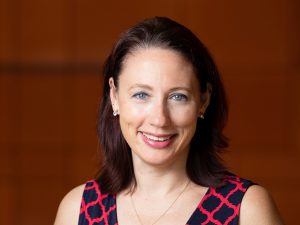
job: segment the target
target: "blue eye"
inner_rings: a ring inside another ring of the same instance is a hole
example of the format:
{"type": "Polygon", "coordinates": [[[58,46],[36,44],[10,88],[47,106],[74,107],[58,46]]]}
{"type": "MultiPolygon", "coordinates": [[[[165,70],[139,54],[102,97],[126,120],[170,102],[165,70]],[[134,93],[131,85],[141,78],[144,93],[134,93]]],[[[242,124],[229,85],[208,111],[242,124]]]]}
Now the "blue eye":
{"type": "Polygon", "coordinates": [[[183,94],[175,94],[171,96],[171,100],[172,99],[176,101],[186,101],[187,100],[187,96],[183,94]]]}
{"type": "Polygon", "coordinates": [[[145,100],[148,96],[149,95],[144,92],[139,92],[135,94],[134,93],[133,97],[141,100],[145,100]]]}

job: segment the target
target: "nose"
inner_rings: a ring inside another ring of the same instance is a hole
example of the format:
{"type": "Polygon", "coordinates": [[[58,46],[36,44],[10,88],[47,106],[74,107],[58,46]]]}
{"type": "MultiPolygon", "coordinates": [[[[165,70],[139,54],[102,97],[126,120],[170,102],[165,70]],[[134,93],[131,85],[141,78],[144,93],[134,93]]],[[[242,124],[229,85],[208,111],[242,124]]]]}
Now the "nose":
{"type": "Polygon", "coordinates": [[[170,114],[167,103],[162,100],[158,101],[153,106],[151,112],[149,116],[150,124],[153,126],[160,128],[166,127],[169,125],[170,121],[170,114]]]}

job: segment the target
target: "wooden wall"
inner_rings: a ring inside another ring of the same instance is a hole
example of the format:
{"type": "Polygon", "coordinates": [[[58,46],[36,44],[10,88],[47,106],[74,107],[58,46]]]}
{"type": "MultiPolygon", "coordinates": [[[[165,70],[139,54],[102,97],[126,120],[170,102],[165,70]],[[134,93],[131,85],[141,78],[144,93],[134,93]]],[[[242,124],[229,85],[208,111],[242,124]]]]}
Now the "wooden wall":
{"type": "Polygon", "coordinates": [[[158,15],[168,16],[188,26],[204,41],[211,51],[220,67],[230,100],[230,117],[228,126],[226,131],[231,140],[231,147],[225,157],[227,163],[237,174],[252,179],[269,189],[276,201],[286,224],[296,224],[298,211],[300,178],[300,56],[299,1],[294,0],[210,1],[194,0],[110,1],[92,0],[86,1],[72,0],[0,0],[0,203],[0,224],[13,225],[49,225],[53,223],[58,204],[65,193],[73,187],[93,177],[97,167],[97,141],[95,129],[97,108],[101,92],[101,64],[120,32],[143,18],[158,15]]]}

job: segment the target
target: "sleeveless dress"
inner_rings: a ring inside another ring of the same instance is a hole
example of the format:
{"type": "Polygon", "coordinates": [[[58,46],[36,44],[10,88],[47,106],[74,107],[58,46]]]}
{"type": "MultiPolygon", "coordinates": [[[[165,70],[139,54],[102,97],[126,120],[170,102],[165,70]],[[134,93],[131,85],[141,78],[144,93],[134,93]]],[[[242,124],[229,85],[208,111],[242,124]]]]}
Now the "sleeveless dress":
{"type": "MultiPolygon", "coordinates": [[[[232,176],[228,176],[224,179],[225,185],[219,188],[209,187],[206,193],[196,208],[185,225],[238,225],[239,213],[242,199],[247,189],[254,184],[250,181],[233,175],[232,176]]],[[[79,225],[118,225],[116,209],[116,196],[103,192],[95,180],[87,181],[84,191],[81,204],[79,220],[79,225]]]]}

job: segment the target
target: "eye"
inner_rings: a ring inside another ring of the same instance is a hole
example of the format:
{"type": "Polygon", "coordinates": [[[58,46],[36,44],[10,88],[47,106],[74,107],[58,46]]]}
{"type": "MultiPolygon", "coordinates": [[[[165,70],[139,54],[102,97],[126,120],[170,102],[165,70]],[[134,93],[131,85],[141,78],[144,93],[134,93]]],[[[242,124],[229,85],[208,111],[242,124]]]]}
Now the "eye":
{"type": "Polygon", "coordinates": [[[145,100],[149,95],[147,93],[143,92],[139,92],[135,94],[131,97],[137,98],[135,99],[145,100]]]}
{"type": "Polygon", "coordinates": [[[175,100],[176,101],[187,101],[187,96],[183,94],[175,93],[177,94],[173,94],[171,97],[171,99],[175,100]]]}

